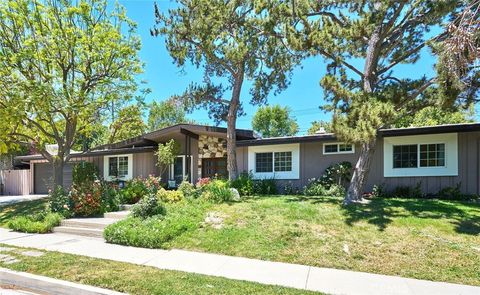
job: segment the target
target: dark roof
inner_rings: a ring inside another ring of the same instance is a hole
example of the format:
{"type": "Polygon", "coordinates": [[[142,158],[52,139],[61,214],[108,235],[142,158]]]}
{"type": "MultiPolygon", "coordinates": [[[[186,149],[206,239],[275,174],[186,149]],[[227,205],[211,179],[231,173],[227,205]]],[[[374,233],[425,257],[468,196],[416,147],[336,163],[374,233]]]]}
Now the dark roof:
{"type": "Polygon", "coordinates": [[[480,123],[464,123],[460,124],[447,124],[434,126],[420,127],[397,128],[387,129],[383,129],[379,130],[378,134],[383,137],[413,135],[429,134],[448,133],[467,132],[480,131],[480,123]]]}
{"type": "MultiPolygon", "coordinates": [[[[121,148],[117,149],[101,150],[97,150],[77,153],[71,154],[71,158],[76,158],[89,157],[107,155],[125,154],[130,153],[137,153],[153,151],[158,148],[155,146],[145,146],[143,147],[121,148]]],[[[18,156],[14,158],[22,161],[39,160],[44,159],[43,155],[39,154],[35,154],[33,155],[18,156]]]]}
{"type": "Polygon", "coordinates": [[[319,141],[326,140],[335,140],[336,138],[333,133],[326,133],[324,134],[320,134],[300,136],[275,137],[269,138],[262,138],[250,140],[245,140],[237,141],[237,146],[248,146],[278,144],[296,143],[303,142],[319,141]]]}

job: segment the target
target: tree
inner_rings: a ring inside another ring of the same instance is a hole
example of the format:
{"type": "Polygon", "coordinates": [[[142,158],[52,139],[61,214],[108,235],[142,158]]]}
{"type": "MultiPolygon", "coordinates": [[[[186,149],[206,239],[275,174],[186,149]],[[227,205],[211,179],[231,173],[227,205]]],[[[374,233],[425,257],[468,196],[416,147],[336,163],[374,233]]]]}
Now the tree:
{"type": "Polygon", "coordinates": [[[395,127],[413,127],[432,126],[446,124],[470,123],[474,122],[474,109],[454,111],[455,112],[440,109],[440,108],[431,106],[422,109],[418,112],[412,116],[408,117],[401,118],[400,121],[395,124],[395,127]]]}
{"type": "Polygon", "coordinates": [[[253,129],[264,137],[271,137],[290,136],[295,135],[298,131],[298,125],[295,119],[290,116],[290,109],[287,107],[282,107],[279,105],[272,106],[268,106],[260,107],[253,117],[252,124],[253,129]]]}
{"type": "Polygon", "coordinates": [[[210,117],[218,124],[223,121],[227,121],[227,166],[230,179],[235,179],[238,174],[236,155],[236,125],[237,117],[243,114],[241,93],[245,80],[251,80],[253,84],[250,90],[250,104],[261,104],[265,102],[270,92],[278,93],[287,87],[291,69],[296,64],[296,60],[283,43],[283,38],[271,37],[278,29],[275,20],[262,12],[262,7],[254,5],[255,0],[228,1],[217,0],[177,0],[178,7],[170,10],[166,15],[160,12],[158,6],[154,6],[157,26],[151,30],[153,35],[164,35],[166,39],[166,46],[177,65],[182,68],[188,60],[198,68],[203,66],[204,74],[204,84],[192,84],[184,94],[177,97],[187,109],[208,108],[210,117]],[[226,99],[223,95],[226,91],[230,91],[230,97],[226,99]]]}
{"type": "Polygon", "coordinates": [[[40,153],[53,165],[55,187],[63,184],[63,164],[70,159],[70,151],[82,133],[97,121],[102,109],[107,107],[112,97],[117,97],[120,89],[125,96],[136,88],[134,75],[141,72],[141,64],[137,55],[140,48],[140,41],[134,33],[135,26],[126,16],[124,9],[119,4],[109,9],[105,0],[40,0],[5,0],[0,3],[0,118],[0,150],[4,151],[20,145],[40,153]],[[48,153],[45,144],[54,144],[58,146],[57,152],[48,153]]]}
{"type": "MultiPolygon", "coordinates": [[[[445,62],[439,62],[436,67],[438,74],[431,77],[419,77],[400,75],[399,64],[413,64],[419,60],[423,48],[430,47],[434,56],[438,57],[452,33],[447,29],[437,33],[439,27],[446,27],[448,20],[458,20],[457,16],[465,10],[472,10],[478,20],[478,6],[469,8],[466,1],[445,0],[439,1],[428,0],[424,1],[328,1],[298,0],[296,1],[268,2],[270,12],[278,21],[286,23],[284,33],[293,49],[312,55],[319,55],[328,60],[327,73],[320,82],[325,94],[327,103],[323,108],[333,112],[333,127],[335,132],[343,141],[360,144],[360,152],[344,202],[346,204],[362,201],[362,195],[376,145],[377,129],[389,127],[401,117],[411,115],[425,107],[432,106],[455,110],[462,106],[467,106],[473,102],[478,91],[478,83],[461,83],[468,81],[476,81],[470,77],[478,77],[476,69],[470,66],[464,66],[457,77],[445,70],[445,62]]],[[[470,65],[478,56],[466,59],[470,65]]],[[[474,36],[478,36],[478,25],[475,30],[474,36]]],[[[463,56],[464,52],[458,52],[463,56]]]]}
{"type": "Polygon", "coordinates": [[[144,121],[142,111],[140,105],[131,105],[124,108],[119,111],[117,120],[111,124],[110,129],[109,143],[113,143],[141,135],[147,130],[147,126],[144,121]]]}
{"type": "Polygon", "coordinates": [[[163,176],[164,174],[170,166],[174,164],[176,157],[180,154],[180,150],[181,148],[179,143],[172,139],[164,144],[160,144],[159,143],[157,152],[155,153],[157,157],[157,166],[160,167],[160,176],[163,176]]]}
{"type": "Polygon", "coordinates": [[[322,127],[325,131],[325,132],[329,133],[333,132],[332,122],[326,122],[328,121],[319,120],[320,121],[315,121],[311,122],[311,126],[308,130],[307,132],[309,135],[313,135],[316,134],[322,127]]]}
{"type": "Polygon", "coordinates": [[[186,118],[185,112],[182,106],[178,105],[175,101],[171,100],[166,101],[156,102],[152,102],[149,107],[148,127],[150,131],[152,131],[170,126],[177,124],[183,123],[187,123],[192,122],[186,118]]]}

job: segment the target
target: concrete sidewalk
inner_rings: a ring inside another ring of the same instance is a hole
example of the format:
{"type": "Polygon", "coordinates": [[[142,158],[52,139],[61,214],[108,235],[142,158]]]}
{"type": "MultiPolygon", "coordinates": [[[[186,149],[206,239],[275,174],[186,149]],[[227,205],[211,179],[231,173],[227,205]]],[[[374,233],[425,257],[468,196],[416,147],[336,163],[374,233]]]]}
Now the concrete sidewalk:
{"type": "Polygon", "coordinates": [[[104,243],[103,239],[74,236],[63,234],[28,234],[12,232],[6,229],[0,229],[0,243],[23,247],[29,247],[131,263],[156,267],[162,269],[175,270],[255,282],[323,292],[329,294],[363,294],[367,295],[406,294],[434,294],[438,295],[449,294],[476,295],[480,294],[480,287],[412,279],[390,276],[324,268],[236,257],[179,250],[165,250],[137,248],[104,243]]]}
{"type": "Polygon", "coordinates": [[[13,204],[16,203],[27,201],[31,201],[40,199],[48,197],[48,195],[32,195],[12,196],[6,196],[0,195],[0,206],[13,204]]]}

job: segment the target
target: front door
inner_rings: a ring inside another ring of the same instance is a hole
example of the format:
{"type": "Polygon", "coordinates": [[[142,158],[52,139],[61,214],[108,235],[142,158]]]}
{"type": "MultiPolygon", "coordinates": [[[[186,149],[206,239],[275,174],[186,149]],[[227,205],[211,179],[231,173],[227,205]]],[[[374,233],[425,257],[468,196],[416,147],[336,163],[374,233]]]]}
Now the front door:
{"type": "Polygon", "coordinates": [[[207,177],[212,178],[216,177],[221,178],[226,178],[228,177],[227,166],[227,159],[225,158],[204,158],[206,159],[202,159],[202,177],[205,178],[207,177]]]}
{"type": "Polygon", "coordinates": [[[182,156],[177,156],[173,164],[170,169],[170,180],[175,182],[176,185],[180,184],[183,180],[190,181],[191,163],[190,157],[182,156]]]}

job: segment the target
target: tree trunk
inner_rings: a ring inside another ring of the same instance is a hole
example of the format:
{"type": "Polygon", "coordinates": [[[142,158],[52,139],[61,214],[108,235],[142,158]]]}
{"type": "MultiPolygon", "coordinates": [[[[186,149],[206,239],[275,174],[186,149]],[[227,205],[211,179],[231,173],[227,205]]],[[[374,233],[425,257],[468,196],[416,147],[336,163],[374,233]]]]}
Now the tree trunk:
{"type": "Polygon", "coordinates": [[[363,198],[364,188],[366,183],[372,160],[375,150],[376,142],[375,138],[370,142],[362,144],[359,158],[355,166],[350,184],[348,189],[347,194],[344,200],[344,205],[349,205],[347,204],[362,202],[363,198]]]}
{"type": "Polygon", "coordinates": [[[51,189],[55,189],[59,186],[63,187],[63,179],[64,165],[64,161],[63,157],[60,157],[57,156],[53,157],[53,188],[51,189]]]}
{"type": "Polygon", "coordinates": [[[234,83],[232,93],[232,97],[229,108],[227,120],[227,168],[229,176],[229,180],[233,180],[237,178],[238,174],[238,171],[236,155],[236,123],[238,110],[240,102],[240,95],[243,82],[243,68],[237,76],[234,83]]]}

